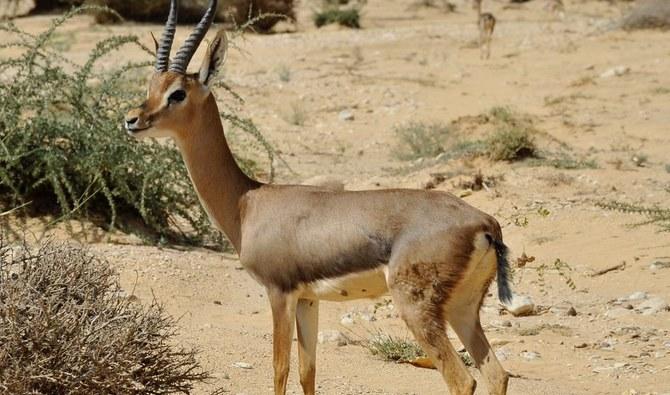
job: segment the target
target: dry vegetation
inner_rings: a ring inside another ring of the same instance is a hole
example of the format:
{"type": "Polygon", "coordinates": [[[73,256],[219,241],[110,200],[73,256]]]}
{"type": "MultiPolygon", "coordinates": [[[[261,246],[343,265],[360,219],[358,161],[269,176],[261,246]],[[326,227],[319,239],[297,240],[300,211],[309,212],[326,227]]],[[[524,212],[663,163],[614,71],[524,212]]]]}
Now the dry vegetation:
{"type": "Polygon", "coordinates": [[[195,383],[204,381],[209,377],[196,360],[196,351],[173,345],[176,334],[176,320],[169,316],[157,301],[145,307],[136,302],[136,297],[123,291],[119,285],[117,275],[107,262],[78,247],[47,243],[37,248],[10,246],[0,237],[0,389],[3,393],[56,395],[77,394],[150,394],[189,393],[195,383]]]}

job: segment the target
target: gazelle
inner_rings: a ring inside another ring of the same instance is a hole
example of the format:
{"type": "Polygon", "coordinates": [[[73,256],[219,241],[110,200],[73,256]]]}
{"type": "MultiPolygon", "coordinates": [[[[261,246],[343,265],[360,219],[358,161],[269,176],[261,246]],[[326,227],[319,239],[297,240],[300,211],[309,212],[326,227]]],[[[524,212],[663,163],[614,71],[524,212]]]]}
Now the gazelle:
{"type": "Polygon", "coordinates": [[[443,376],[452,394],[474,394],[476,383],[447,337],[447,322],[451,325],[480,369],[490,393],[506,394],[508,375],[499,363],[484,334],[479,320],[479,310],[490,283],[497,272],[499,299],[508,302],[511,296],[507,275],[508,265],[500,227],[494,218],[474,208],[451,194],[436,191],[404,190],[347,191],[295,185],[265,185],[248,177],[237,166],[226,141],[216,102],[210,86],[226,55],[227,37],[221,30],[209,45],[198,74],[186,74],[188,63],[209,28],[217,2],[211,0],[205,15],[170,63],[169,57],[177,16],[176,0],[172,0],[168,20],[157,50],[155,71],[150,80],[146,102],[126,115],[125,126],[133,137],[172,137],[179,148],[201,202],[215,225],[224,232],[238,253],[242,265],[267,291],[273,318],[273,358],[275,395],[286,391],[294,323],[297,323],[300,381],[305,394],[315,394],[315,370],[319,300],[342,300],[377,297],[390,292],[403,319],[443,376]]]}
{"type": "Polygon", "coordinates": [[[482,13],[482,0],[474,0],[477,11],[478,17],[479,42],[480,50],[480,58],[490,58],[490,49],[492,37],[495,28],[496,20],[492,13],[482,13]]]}

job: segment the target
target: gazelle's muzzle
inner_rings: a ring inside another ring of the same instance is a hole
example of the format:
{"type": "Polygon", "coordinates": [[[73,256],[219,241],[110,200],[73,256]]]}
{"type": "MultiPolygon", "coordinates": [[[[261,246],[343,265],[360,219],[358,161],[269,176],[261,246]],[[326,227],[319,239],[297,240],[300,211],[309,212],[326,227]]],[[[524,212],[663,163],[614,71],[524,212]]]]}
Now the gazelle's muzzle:
{"type": "Polygon", "coordinates": [[[124,125],[129,134],[133,135],[141,131],[148,129],[152,126],[146,119],[143,115],[142,109],[134,109],[128,112],[127,116],[126,114],[124,125]]]}

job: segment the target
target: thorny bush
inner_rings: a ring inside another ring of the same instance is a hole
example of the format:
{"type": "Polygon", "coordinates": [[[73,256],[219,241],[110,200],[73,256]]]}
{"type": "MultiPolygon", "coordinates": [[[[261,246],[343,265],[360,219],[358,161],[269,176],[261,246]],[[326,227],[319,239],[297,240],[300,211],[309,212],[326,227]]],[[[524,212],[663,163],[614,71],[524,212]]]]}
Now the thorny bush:
{"type": "Polygon", "coordinates": [[[9,246],[0,237],[0,393],[21,394],[151,394],[190,393],[195,383],[206,381],[209,377],[196,360],[196,351],[175,345],[176,321],[166,313],[156,301],[145,307],[125,295],[119,285],[117,275],[106,262],[79,247],[46,243],[37,248],[9,246]]]}

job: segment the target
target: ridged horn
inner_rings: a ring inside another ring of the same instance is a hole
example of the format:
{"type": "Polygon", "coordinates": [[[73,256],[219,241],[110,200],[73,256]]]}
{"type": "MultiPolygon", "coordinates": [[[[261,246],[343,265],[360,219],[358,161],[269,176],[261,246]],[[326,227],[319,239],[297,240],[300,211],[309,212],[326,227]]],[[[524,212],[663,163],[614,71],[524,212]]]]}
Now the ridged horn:
{"type": "Polygon", "coordinates": [[[169,66],[169,70],[179,73],[185,74],[189,63],[196,50],[208,31],[211,25],[215,15],[217,7],[217,0],[210,0],[207,10],[198,24],[177,53],[173,61],[169,66]]]}
{"type": "Polygon", "coordinates": [[[156,57],[156,66],[155,64],[156,71],[162,72],[167,71],[169,62],[169,57],[175,34],[178,14],[178,0],[171,0],[170,9],[169,13],[157,52],[156,57]]]}

